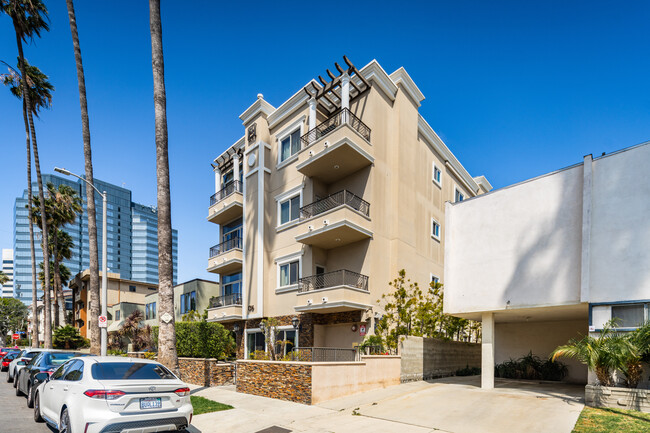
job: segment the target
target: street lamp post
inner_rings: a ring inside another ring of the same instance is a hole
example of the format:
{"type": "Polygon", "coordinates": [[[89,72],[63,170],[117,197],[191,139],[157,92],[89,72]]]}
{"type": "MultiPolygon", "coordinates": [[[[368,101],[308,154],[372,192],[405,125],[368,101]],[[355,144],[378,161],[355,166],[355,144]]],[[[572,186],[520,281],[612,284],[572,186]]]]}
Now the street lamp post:
{"type": "MultiPolygon", "coordinates": [[[[101,315],[105,317],[107,316],[107,195],[106,191],[100,192],[94,185],[86,179],[63,168],[54,167],[54,170],[62,174],[75,177],[83,181],[94,189],[103,199],[102,222],[102,277],[101,300],[101,315]]],[[[100,352],[101,356],[107,356],[107,327],[102,327],[100,330],[100,352]]]]}

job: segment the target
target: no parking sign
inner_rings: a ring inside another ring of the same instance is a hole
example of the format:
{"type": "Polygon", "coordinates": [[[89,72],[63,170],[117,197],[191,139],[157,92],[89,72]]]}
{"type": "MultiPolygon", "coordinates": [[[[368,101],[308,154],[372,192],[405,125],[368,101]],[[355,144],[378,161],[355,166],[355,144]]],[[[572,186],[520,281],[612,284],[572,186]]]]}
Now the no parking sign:
{"type": "Polygon", "coordinates": [[[365,336],[366,332],[366,327],[365,325],[361,325],[359,328],[359,332],[360,336],[365,336]]]}
{"type": "Polygon", "coordinates": [[[98,318],[98,324],[100,328],[106,328],[107,326],[107,317],[102,315],[101,314],[98,318]]]}

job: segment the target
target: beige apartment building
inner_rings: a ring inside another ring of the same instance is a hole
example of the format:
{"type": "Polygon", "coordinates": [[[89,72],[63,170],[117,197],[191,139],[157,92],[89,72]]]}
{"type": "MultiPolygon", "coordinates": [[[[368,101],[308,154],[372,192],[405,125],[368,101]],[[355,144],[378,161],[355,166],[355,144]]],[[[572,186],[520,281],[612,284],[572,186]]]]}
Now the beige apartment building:
{"type": "MultiPolygon", "coordinates": [[[[121,315],[122,308],[112,309],[111,307],[118,304],[144,304],[146,294],[157,292],[158,286],[147,283],[123,279],[120,278],[120,274],[107,272],[107,307],[112,314],[109,316],[109,326],[112,321],[124,319],[121,315]],[[114,317],[117,315],[121,317],[114,317]]],[[[90,273],[88,268],[75,276],[70,283],[68,287],[72,290],[73,308],[73,318],[74,326],[79,329],[82,336],[89,338],[89,332],[88,321],[90,317],[88,303],[89,299],[88,292],[90,273]]],[[[99,274],[101,279],[102,272],[100,270],[99,274]]]]}
{"type": "Polygon", "coordinates": [[[425,286],[433,279],[443,281],[445,201],[458,201],[489,191],[492,185],[482,176],[473,179],[418,111],[424,96],[403,67],[389,75],[375,60],[359,70],[345,57],[344,68],[335,63],[335,74],[327,70],[328,79],[312,80],[276,109],[261,96],[240,116],[245,135],[214,160],[215,193],[210,200],[208,220],[220,226],[214,232],[218,244],[211,248],[207,270],[220,275],[221,295],[208,311],[210,320],[219,321],[236,333],[240,357],[247,357],[250,352],[265,349],[264,338],[259,327],[261,318],[276,317],[280,323],[280,338],[293,342],[293,346],[351,348],[373,330],[375,318],[383,313],[377,302],[401,269],[405,269],[409,278],[425,286]]]}

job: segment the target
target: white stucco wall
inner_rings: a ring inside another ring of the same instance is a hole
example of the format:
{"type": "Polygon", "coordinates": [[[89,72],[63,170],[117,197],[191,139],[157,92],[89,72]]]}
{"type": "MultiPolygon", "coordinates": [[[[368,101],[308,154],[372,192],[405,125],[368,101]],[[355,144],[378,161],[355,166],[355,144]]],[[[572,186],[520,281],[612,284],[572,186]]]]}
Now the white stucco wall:
{"type": "MultiPolygon", "coordinates": [[[[531,352],[544,360],[548,358],[551,352],[560,345],[564,345],[572,338],[586,335],[588,330],[587,320],[563,321],[497,323],[495,329],[495,363],[501,363],[510,359],[517,359],[531,352]]],[[[587,367],[578,361],[563,358],[558,360],[568,365],[569,373],[565,381],[576,383],[587,383],[587,367]]]]}
{"type": "Polygon", "coordinates": [[[590,303],[602,302],[650,299],[650,145],[644,145],[598,159],[593,162],[593,179],[590,278],[590,303]]]}
{"type": "Polygon", "coordinates": [[[579,303],[580,297],[581,229],[582,217],[582,166],[577,166],[454,205],[447,204],[447,247],[445,251],[445,312],[450,314],[467,312],[504,310],[509,300],[508,309],[579,303]]]}

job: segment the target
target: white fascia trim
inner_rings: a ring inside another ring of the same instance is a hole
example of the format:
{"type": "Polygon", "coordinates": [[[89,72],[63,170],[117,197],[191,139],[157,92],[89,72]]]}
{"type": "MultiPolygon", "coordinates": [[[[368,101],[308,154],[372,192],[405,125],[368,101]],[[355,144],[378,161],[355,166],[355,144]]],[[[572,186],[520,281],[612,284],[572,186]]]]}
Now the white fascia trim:
{"type": "Polygon", "coordinates": [[[281,105],[272,113],[268,115],[267,120],[269,129],[271,129],[293,113],[307,104],[310,98],[303,89],[311,83],[314,83],[319,90],[322,86],[313,79],[304,86],[281,105]]]}
{"type": "Polygon", "coordinates": [[[258,98],[253,104],[242,113],[239,117],[242,120],[243,124],[246,124],[252,120],[257,114],[261,113],[264,117],[268,117],[276,108],[262,98],[258,98]]]}
{"type": "Polygon", "coordinates": [[[245,136],[242,136],[239,140],[229,147],[223,152],[218,157],[214,158],[213,162],[218,163],[218,160],[223,157],[227,156],[227,155],[231,150],[231,149],[236,151],[244,147],[245,143],[245,136]]]}
{"type": "Polygon", "coordinates": [[[295,306],[294,308],[296,312],[305,312],[317,310],[336,308],[349,308],[357,310],[367,310],[372,308],[372,305],[346,301],[338,301],[324,304],[315,304],[304,306],[295,306]]]}
{"type": "Polygon", "coordinates": [[[434,149],[443,159],[447,160],[448,165],[455,170],[457,176],[466,183],[469,190],[475,195],[479,187],[471,176],[449,149],[432,128],[420,114],[418,117],[418,130],[421,135],[434,149]]]}
{"type": "Polygon", "coordinates": [[[209,322],[218,322],[234,320],[242,320],[242,316],[240,315],[228,315],[224,316],[221,316],[206,320],[209,322]]]}
{"type": "Polygon", "coordinates": [[[361,289],[350,285],[338,285],[334,286],[317,289],[312,290],[304,292],[298,293],[297,296],[301,296],[329,291],[340,289],[344,289],[358,292],[370,295],[370,291],[361,289]]]}
{"type": "Polygon", "coordinates": [[[483,175],[478,176],[473,178],[476,183],[480,186],[483,185],[484,189],[489,192],[494,188],[484,175],[483,175]]]}
{"type": "Polygon", "coordinates": [[[300,184],[286,191],[275,196],[274,199],[279,202],[284,200],[297,194],[303,189],[305,185],[304,183],[300,183],[300,184]]]}
{"type": "Polygon", "coordinates": [[[300,249],[302,250],[288,254],[275,258],[274,262],[277,264],[281,264],[289,262],[298,257],[304,255],[304,250],[300,249]]]}
{"type": "Polygon", "coordinates": [[[403,67],[401,67],[390,75],[391,80],[397,85],[402,85],[404,89],[409,95],[416,103],[418,108],[421,106],[421,102],[425,99],[425,97],[412,79],[403,67]]]}
{"type": "Polygon", "coordinates": [[[265,142],[259,141],[249,146],[249,148],[245,151],[244,155],[247,155],[258,148],[260,144],[261,143],[265,145],[263,146],[269,150],[271,150],[271,145],[265,142]]]}
{"type": "Polygon", "coordinates": [[[383,92],[394,102],[398,89],[397,86],[386,72],[374,58],[373,60],[361,69],[360,72],[367,81],[374,81],[383,92]]]}
{"type": "Polygon", "coordinates": [[[371,238],[373,237],[373,232],[369,230],[363,228],[349,221],[344,219],[344,220],[331,224],[295,237],[295,241],[301,242],[307,239],[312,236],[320,234],[340,227],[345,226],[352,228],[357,231],[362,233],[371,238]]]}
{"type": "Polygon", "coordinates": [[[296,170],[300,170],[307,165],[328,154],[340,147],[344,145],[348,145],[368,160],[372,164],[374,164],[374,158],[368,153],[360,147],[346,137],[329,146],[325,149],[315,154],[296,166],[296,170]]]}

